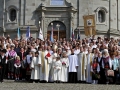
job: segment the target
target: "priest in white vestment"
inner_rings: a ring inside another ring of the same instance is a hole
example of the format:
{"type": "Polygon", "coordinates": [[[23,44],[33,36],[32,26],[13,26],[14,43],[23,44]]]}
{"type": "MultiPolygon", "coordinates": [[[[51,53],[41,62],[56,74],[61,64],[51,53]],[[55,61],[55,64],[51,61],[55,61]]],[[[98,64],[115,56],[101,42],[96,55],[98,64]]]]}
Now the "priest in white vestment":
{"type": "Polygon", "coordinates": [[[52,55],[53,51],[52,51],[50,46],[47,46],[48,54],[49,52],[50,56],[48,59],[49,59],[49,77],[48,81],[51,82],[52,82],[52,76],[51,72],[52,68],[52,55]]]}
{"type": "Polygon", "coordinates": [[[83,51],[83,47],[80,47],[80,53],[78,55],[78,65],[79,65],[77,73],[78,77],[78,81],[83,82],[87,81],[86,80],[86,64],[87,60],[86,55],[83,51]]]}
{"type": "Polygon", "coordinates": [[[39,53],[41,57],[41,61],[40,74],[40,81],[41,81],[45,82],[43,81],[48,82],[49,77],[49,73],[50,69],[49,70],[49,65],[52,61],[51,57],[49,57],[47,56],[49,52],[44,48],[44,47],[43,45],[41,53],[39,53]]]}
{"type": "Polygon", "coordinates": [[[64,82],[68,82],[68,72],[69,60],[67,56],[66,51],[65,53],[64,51],[62,56],[63,56],[61,59],[62,66],[61,71],[61,81],[64,82]]]}
{"type": "Polygon", "coordinates": [[[32,68],[31,75],[31,80],[39,80],[40,75],[39,70],[40,72],[39,68],[40,70],[38,63],[39,59],[38,61],[39,57],[38,53],[39,54],[38,52],[35,53],[33,52],[32,60],[31,65],[31,70],[32,68]]]}
{"type": "Polygon", "coordinates": [[[51,76],[49,76],[50,82],[53,82],[53,67],[52,67],[54,62],[56,61],[56,57],[58,56],[56,50],[57,49],[53,49],[53,53],[51,55],[51,60],[52,58],[51,63],[51,67],[49,75],[51,76]]]}
{"type": "Polygon", "coordinates": [[[88,49],[88,54],[86,55],[87,59],[87,64],[86,68],[87,66],[86,71],[86,82],[88,83],[92,83],[92,79],[91,66],[94,58],[94,54],[90,52],[92,52],[92,51],[90,47],[88,49]]]}

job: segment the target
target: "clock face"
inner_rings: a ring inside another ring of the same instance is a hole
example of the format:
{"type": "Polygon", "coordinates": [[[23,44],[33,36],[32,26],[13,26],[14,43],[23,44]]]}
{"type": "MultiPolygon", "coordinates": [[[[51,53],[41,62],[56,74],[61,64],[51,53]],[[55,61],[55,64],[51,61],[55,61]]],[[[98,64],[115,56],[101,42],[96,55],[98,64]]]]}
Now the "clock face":
{"type": "Polygon", "coordinates": [[[64,0],[50,0],[50,5],[64,5],[64,0]]]}

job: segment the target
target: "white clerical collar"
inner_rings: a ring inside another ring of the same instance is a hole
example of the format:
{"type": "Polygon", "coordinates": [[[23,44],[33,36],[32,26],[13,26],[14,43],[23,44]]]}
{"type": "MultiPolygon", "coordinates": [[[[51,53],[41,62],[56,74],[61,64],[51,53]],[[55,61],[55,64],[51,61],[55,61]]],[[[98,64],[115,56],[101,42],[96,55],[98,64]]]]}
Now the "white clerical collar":
{"type": "Polygon", "coordinates": [[[3,60],[4,56],[4,54],[2,57],[3,60]]]}

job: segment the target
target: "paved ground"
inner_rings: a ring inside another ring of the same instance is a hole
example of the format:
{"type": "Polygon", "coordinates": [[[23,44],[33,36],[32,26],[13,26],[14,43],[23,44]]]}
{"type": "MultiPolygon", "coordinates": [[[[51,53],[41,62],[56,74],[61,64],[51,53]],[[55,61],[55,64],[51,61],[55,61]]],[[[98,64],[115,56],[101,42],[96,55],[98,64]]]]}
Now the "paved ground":
{"type": "Polygon", "coordinates": [[[0,83],[0,90],[120,90],[120,85],[99,85],[85,84],[68,84],[64,83],[66,84],[60,83],[61,84],[51,83],[32,83],[18,82],[8,81],[3,82],[5,83],[0,83]]]}

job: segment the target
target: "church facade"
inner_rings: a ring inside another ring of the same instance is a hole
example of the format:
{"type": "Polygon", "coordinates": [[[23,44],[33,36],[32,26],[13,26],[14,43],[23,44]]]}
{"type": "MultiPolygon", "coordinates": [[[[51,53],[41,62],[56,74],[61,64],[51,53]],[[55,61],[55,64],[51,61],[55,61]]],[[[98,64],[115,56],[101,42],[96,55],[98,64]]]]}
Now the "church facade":
{"type": "Polygon", "coordinates": [[[13,38],[17,36],[17,29],[20,28],[20,34],[24,36],[26,35],[26,31],[28,26],[30,27],[31,36],[34,37],[38,37],[39,31],[41,27],[41,29],[45,38],[49,38],[51,33],[51,30],[53,30],[53,35],[55,39],[64,38],[70,38],[73,30],[74,32],[75,39],[76,37],[77,39],[78,31],[80,31],[80,36],[81,38],[85,38],[86,37],[84,33],[84,23],[83,16],[86,15],[95,15],[96,32],[96,36],[118,37],[120,34],[120,8],[120,1],[116,0],[69,0],[0,0],[0,35],[6,35],[11,34],[9,35],[13,38]]]}

